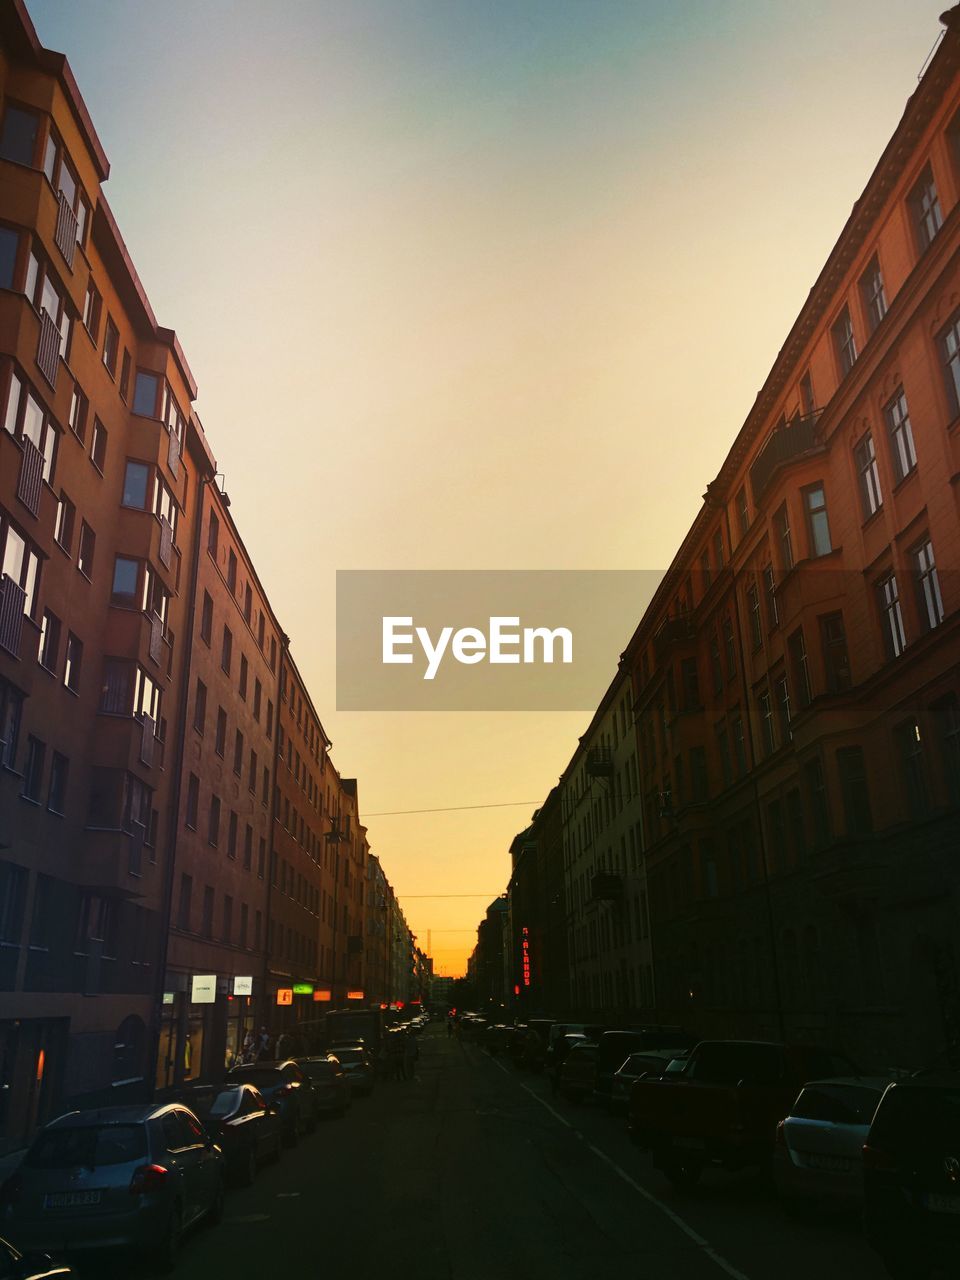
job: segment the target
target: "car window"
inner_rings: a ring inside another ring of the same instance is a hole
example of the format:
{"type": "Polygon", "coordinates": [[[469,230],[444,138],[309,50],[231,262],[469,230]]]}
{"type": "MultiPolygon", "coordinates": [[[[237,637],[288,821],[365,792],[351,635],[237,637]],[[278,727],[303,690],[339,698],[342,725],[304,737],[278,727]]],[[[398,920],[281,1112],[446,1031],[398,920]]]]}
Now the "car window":
{"type": "Polygon", "coordinates": [[[56,1129],[40,1134],[23,1161],[28,1167],[40,1169],[58,1169],[74,1167],[94,1168],[126,1163],[145,1158],[147,1150],[145,1129],[143,1125],[119,1125],[89,1126],[56,1129]]]}
{"type": "Polygon", "coordinates": [[[876,1113],[870,1132],[869,1140],[872,1145],[894,1145],[902,1149],[924,1151],[960,1143],[960,1089],[896,1085],[887,1090],[876,1113]]]}
{"type": "Polygon", "coordinates": [[[210,1108],[209,1114],[214,1117],[223,1117],[231,1115],[238,1110],[243,1110],[243,1100],[247,1091],[233,1090],[224,1090],[217,1095],[210,1108]]]}
{"type": "Polygon", "coordinates": [[[795,1117],[838,1124],[869,1124],[875,1111],[881,1095],[880,1090],[857,1086],[821,1085],[806,1087],[801,1093],[790,1113],[795,1117]]]}
{"type": "Polygon", "coordinates": [[[186,1136],[186,1145],[192,1145],[203,1144],[206,1139],[205,1133],[197,1118],[187,1111],[179,1113],[184,1132],[186,1136]]]}
{"type": "Polygon", "coordinates": [[[181,1150],[187,1143],[187,1137],[186,1132],[180,1121],[178,1113],[173,1111],[165,1113],[162,1119],[162,1131],[165,1148],[172,1153],[181,1150]]]}

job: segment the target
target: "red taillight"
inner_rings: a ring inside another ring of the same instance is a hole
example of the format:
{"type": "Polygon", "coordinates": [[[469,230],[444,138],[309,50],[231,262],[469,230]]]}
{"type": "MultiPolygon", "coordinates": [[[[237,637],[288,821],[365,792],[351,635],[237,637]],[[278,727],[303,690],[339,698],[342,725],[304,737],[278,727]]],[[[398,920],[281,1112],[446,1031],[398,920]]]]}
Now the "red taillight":
{"type": "Polygon", "coordinates": [[[878,1147],[865,1144],[862,1149],[863,1164],[864,1168],[876,1171],[891,1171],[896,1169],[896,1160],[891,1153],[878,1147]]]}
{"type": "Polygon", "coordinates": [[[783,1147],[787,1146],[785,1126],[785,1120],[781,1120],[777,1123],[776,1132],[776,1144],[783,1147]]]}
{"type": "Polygon", "coordinates": [[[129,1192],[134,1195],[148,1194],[161,1191],[168,1173],[166,1168],[157,1164],[147,1164],[136,1169],[133,1174],[129,1188],[129,1192]]]}

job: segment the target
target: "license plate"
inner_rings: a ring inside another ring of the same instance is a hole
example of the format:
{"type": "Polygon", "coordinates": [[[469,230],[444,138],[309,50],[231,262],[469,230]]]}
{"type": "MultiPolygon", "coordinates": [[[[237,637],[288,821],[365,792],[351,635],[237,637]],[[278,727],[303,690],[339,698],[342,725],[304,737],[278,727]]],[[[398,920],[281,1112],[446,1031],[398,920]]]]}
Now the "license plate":
{"type": "Polygon", "coordinates": [[[929,1211],[956,1215],[960,1214],[960,1197],[949,1196],[934,1194],[929,1194],[924,1197],[925,1206],[929,1211]]]}
{"type": "Polygon", "coordinates": [[[690,1150],[701,1150],[706,1146],[704,1141],[696,1138],[682,1137],[675,1137],[672,1141],[672,1147],[690,1150]]]}
{"type": "Polygon", "coordinates": [[[850,1172],[853,1166],[852,1161],[845,1157],[824,1155],[811,1155],[806,1158],[809,1167],[820,1170],[834,1172],[850,1172]]]}
{"type": "Polygon", "coordinates": [[[74,1207],[81,1207],[95,1205],[100,1203],[102,1194],[100,1190],[53,1193],[47,1193],[44,1198],[44,1208],[51,1209],[74,1207]]]}

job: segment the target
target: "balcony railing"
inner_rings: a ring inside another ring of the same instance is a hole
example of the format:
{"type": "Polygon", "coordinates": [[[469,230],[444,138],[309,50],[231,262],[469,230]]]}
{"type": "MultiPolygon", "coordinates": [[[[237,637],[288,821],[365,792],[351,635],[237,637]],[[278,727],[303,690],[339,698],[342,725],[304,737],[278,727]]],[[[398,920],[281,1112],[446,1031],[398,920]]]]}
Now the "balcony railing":
{"type": "Polygon", "coordinates": [[[51,387],[55,389],[59,363],[61,339],[60,329],[44,307],[41,311],[41,326],[36,360],[41,372],[51,387]]]}
{"type": "Polygon", "coordinates": [[[162,656],[163,630],[163,623],[159,614],[153,613],[150,619],[150,631],[149,654],[152,660],[159,664],[162,656]]]}
{"type": "Polygon", "coordinates": [[[148,767],[153,766],[156,740],[156,724],[153,718],[145,715],[141,719],[142,731],[140,758],[141,763],[148,767]]]}
{"type": "Polygon", "coordinates": [[[172,556],[173,542],[173,532],[171,522],[165,517],[161,517],[160,522],[161,529],[159,547],[159,557],[162,563],[166,568],[170,568],[172,556]]]}
{"type": "Polygon", "coordinates": [[[61,191],[58,198],[58,211],[55,232],[55,242],[60,250],[68,266],[72,269],[77,241],[78,220],[76,215],[61,191]]]}
{"type": "Polygon", "coordinates": [[[42,453],[28,437],[24,436],[21,441],[22,454],[17,491],[17,496],[35,517],[38,513],[42,486],[44,461],[42,453]]]}
{"type": "Polygon", "coordinates": [[[683,614],[676,617],[664,619],[654,636],[654,650],[655,656],[658,661],[663,658],[672,645],[694,638],[695,634],[692,620],[689,614],[683,614]]]}
{"type": "Polygon", "coordinates": [[[750,481],[755,505],[759,505],[760,499],[771,479],[780,467],[794,461],[817,446],[816,430],[819,412],[802,416],[798,414],[786,424],[776,429],[769,438],[750,470],[750,481]]]}
{"type": "Polygon", "coordinates": [[[180,455],[180,444],[175,431],[169,430],[168,453],[168,466],[172,476],[179,477],[180,455]]]}
{"type": "Polygon", "coordinates": [[[19,658],[26,598],[26,594],[19,584],[7,575],[0,578],[0,647],[15,658],[19,658]]]}

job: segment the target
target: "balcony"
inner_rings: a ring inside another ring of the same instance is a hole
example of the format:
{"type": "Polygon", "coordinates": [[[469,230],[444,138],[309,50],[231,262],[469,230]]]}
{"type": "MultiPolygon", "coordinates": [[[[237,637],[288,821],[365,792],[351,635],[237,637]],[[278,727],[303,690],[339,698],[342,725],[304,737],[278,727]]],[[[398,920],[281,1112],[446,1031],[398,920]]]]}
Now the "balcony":
{"type": "Polygon", "coordinates": [[[816,431],[820,413],[816,412],[803,416],[798,414],[785,425],[778,428],[770,436],[750,470],[750,480],[754,503],[759,507],[762,496],[773,477],[780,468],[799,459],[819,446],[816,431]]]}
{"type": "Polygon", "coordinates": [[[77,242],[78,220],[76,215],[61,190],[58,197],[58,207],[54,238],[57,246],[60,250],[68,266],[72,271],[77,242]]]}
{"type": "Polygon", "coordinates": [[[17,490],[17,496],[34,517],[38,515],[42,488],[44,460],[42,454],[32,440],[24,436],[20,443],[22,451],[17,490]]]}
{"type": "Polygon", "coordinates": [[[612,778],[614,773],[613,754],[611,749],[606,747],[593,747],[588,752],[586,763],[586,774],[591,777],[612,778]]]}
{"type": "Polygon", "coordinates": [[[691,616],[685,613],[673,618],[664,619],[654,636],[654,653],[656,659],[659,663],[673,646],[695,638],[695,632],[691,616]]]}
{"type": "Polygon", "coordinates": [[[26,594],[19,584],[7,575],[0,577],[0,647],[15,658],[19,658],[26,598],[26,594]]]}
{"type": "Polygon", "coordinates": [[[61,334],[56,324],[44,307],[41,312],[41,326],[36,361],[41,372],[51,388],[55,390],[60,356],[61,334]]]}

